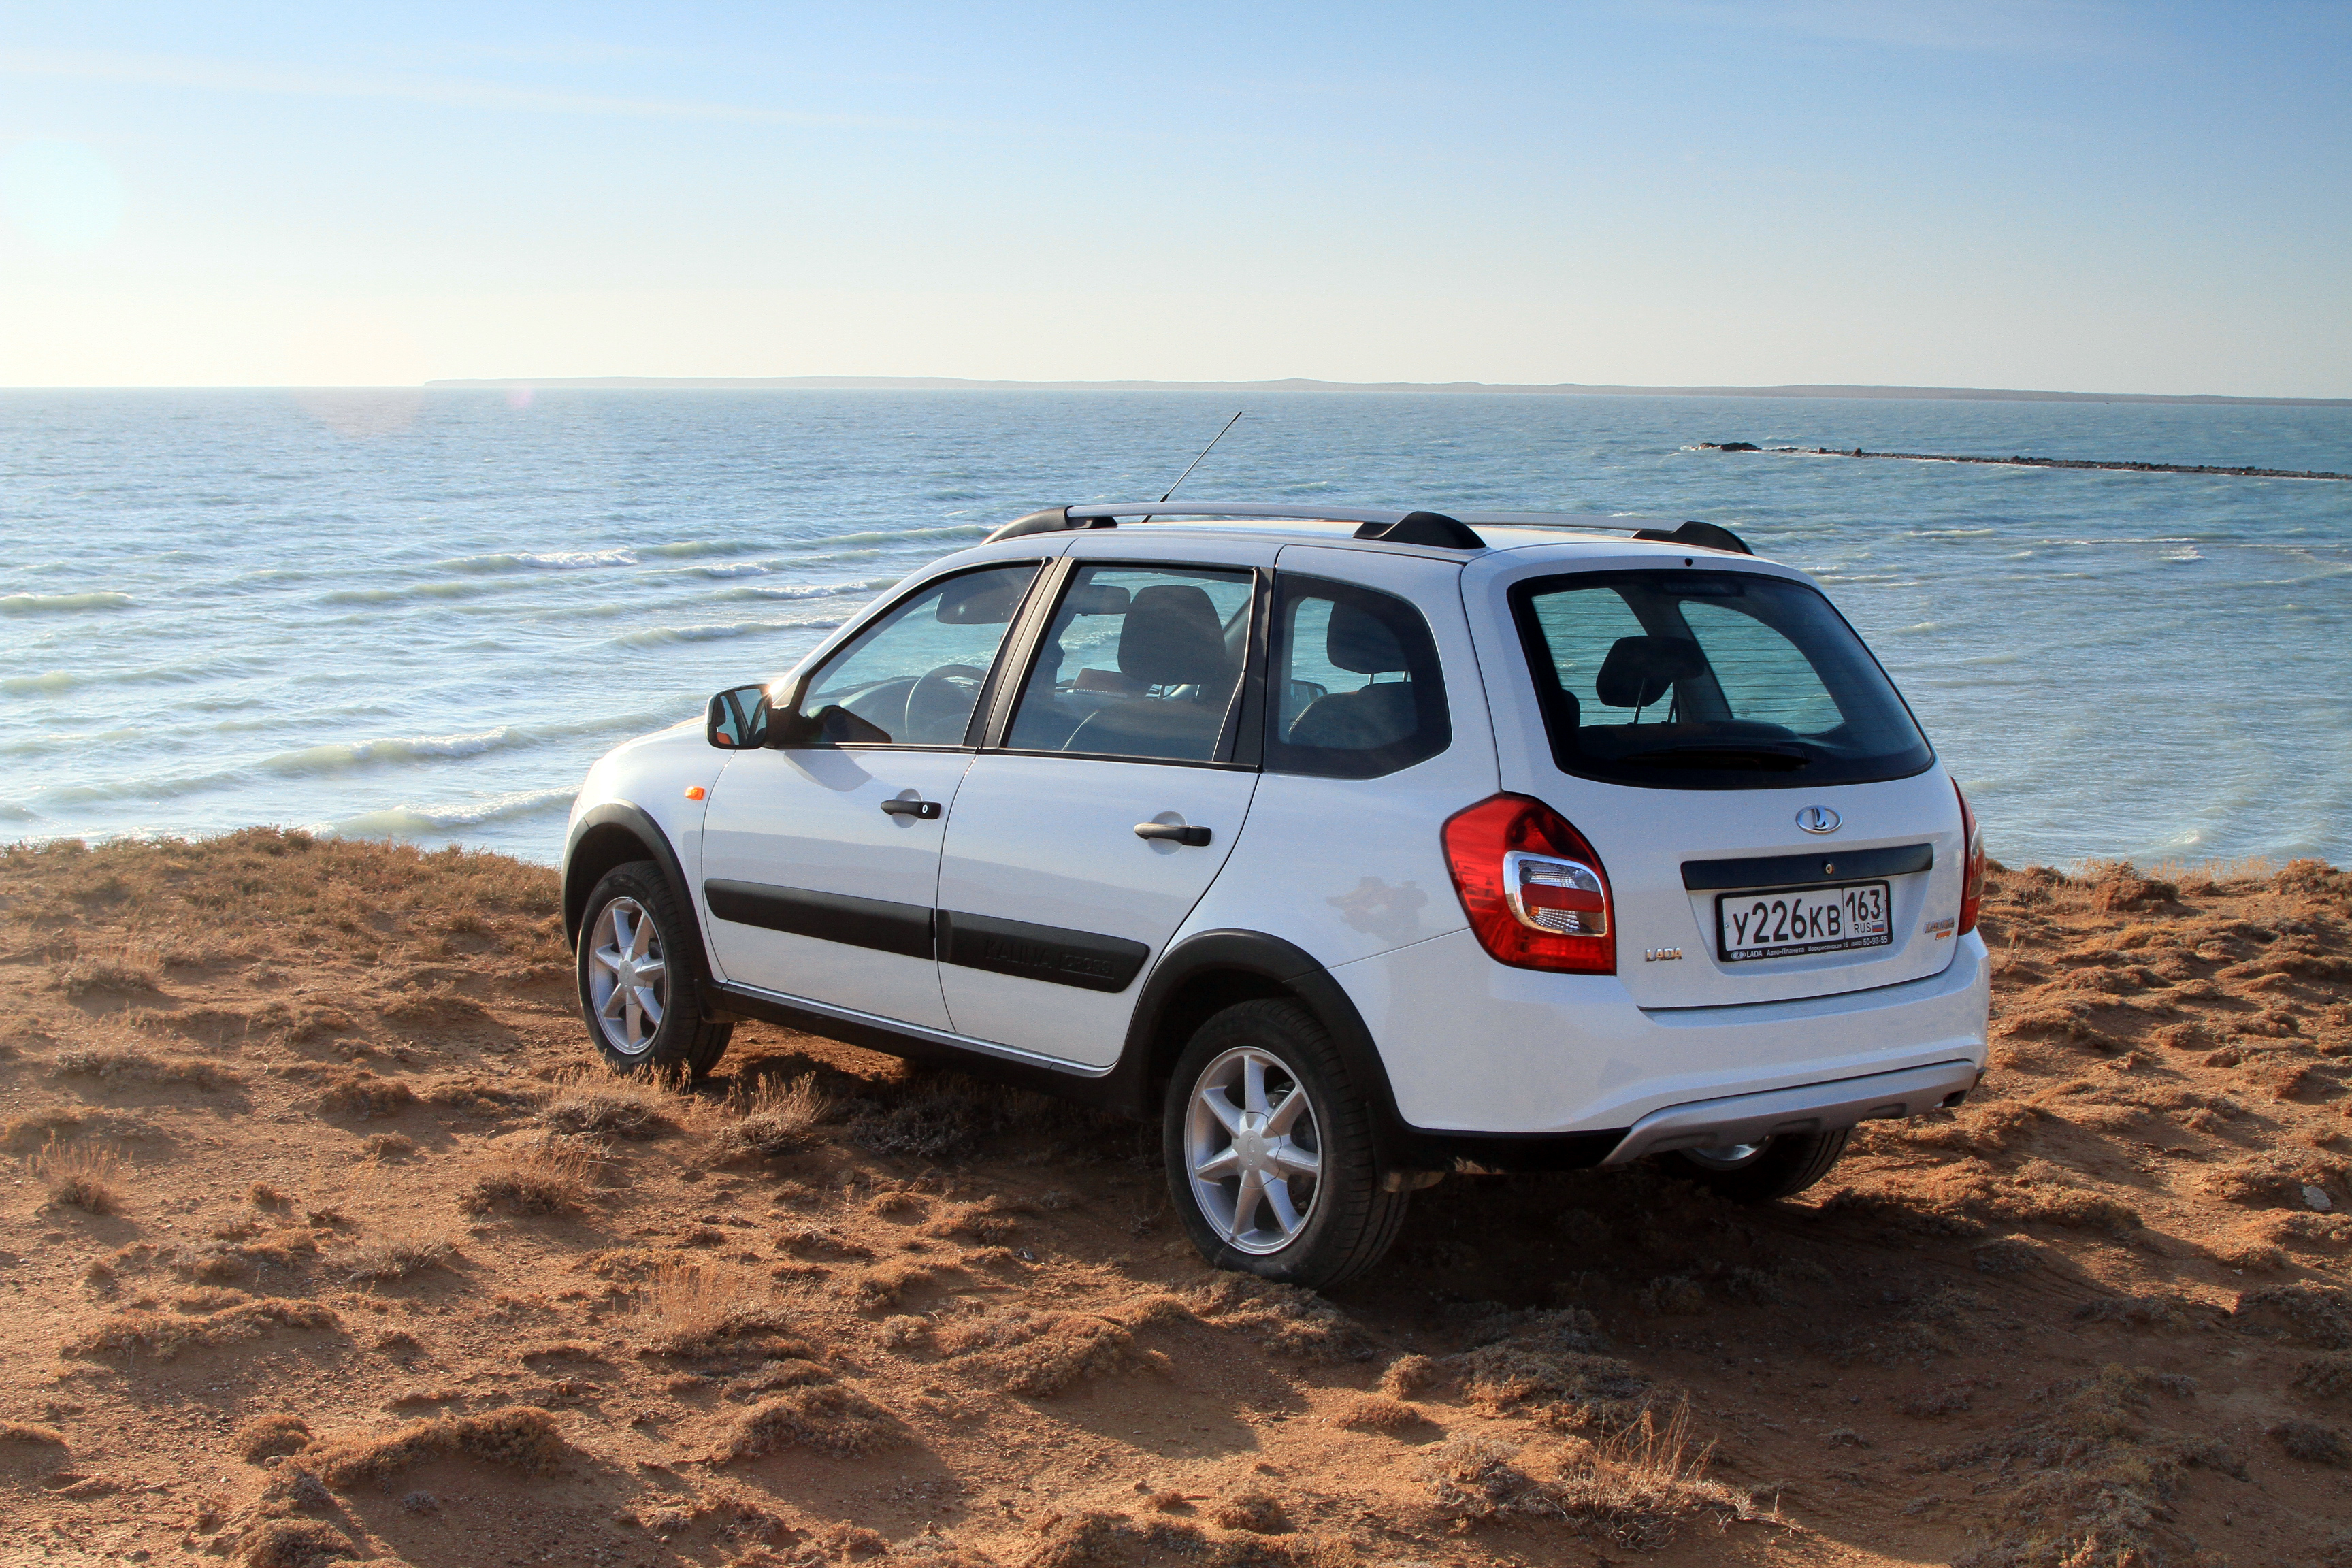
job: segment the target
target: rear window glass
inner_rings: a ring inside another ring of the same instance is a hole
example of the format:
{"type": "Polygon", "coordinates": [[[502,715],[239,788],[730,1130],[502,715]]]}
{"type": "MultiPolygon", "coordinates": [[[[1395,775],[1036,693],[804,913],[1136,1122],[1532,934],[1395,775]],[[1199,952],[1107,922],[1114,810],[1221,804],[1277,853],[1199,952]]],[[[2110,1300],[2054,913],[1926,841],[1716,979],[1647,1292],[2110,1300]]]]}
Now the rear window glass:
{"type": "Polygon", "coordinates": [[[1276,772],[1366,779],[1392,773],[1443,752],[1451,741],[1437,653],[1426,621],[1409,603],[1388,594],[1320,579],[1283,573],[1277,578],[1265,765],[1276,772]]]}
{"type": "Polygon", "coordinates": [[[1544,710],[1554,761],[1566,773],[1622,783],[1668,788],[1766,788],[1870,782],[1907,776],[1929,766],[1934,754],[1889,679],[1847,624],[1818,592],[1802,584],[1760,574],[1687,570],[1587,574],[1533,580],[1512,589],[1514,613],[1544,710]]]}

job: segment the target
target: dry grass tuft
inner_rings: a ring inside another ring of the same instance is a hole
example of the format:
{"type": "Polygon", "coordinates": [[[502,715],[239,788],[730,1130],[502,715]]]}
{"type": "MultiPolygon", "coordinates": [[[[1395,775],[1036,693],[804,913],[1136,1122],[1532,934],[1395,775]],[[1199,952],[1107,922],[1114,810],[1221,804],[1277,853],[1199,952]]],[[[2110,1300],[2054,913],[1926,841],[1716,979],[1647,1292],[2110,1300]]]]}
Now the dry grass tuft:
{"type": "Polygon", "coordinates": [[[121,1200],[114,1185],[121,1178],[123,1164],[119,1155],[110,1150],[85,1142],[57,1143],[53,1141],[31,1160],[33,1176],[45,1186],[52,1201],[96,1214],[115,1213],[121,1200]]]}
{"type": "Polygon", "coordinates": [[[718,1463],[759,1457],[785,1447],[802,1447],[837,1458],[870,1453],[898,1439],[898,1423],[886,1412],[857,1393],[835,1384],[789,1389],[741,1415],[717,1458],[718,1463]]]}
{"type": "Polygon", "coordinates": [[[412,1232],[380,1237],[359,1244],[352,1251],[336,1259],[334,1264],[352,1283],[396,1281],[430,1268],[446,1267],[456,1255],[456,1245],[445,1236],[412,1232]]]}
{"type": "Polygon", "coordinates": [[[457,1458],[510,1468],[534,1477],[551,1472],[572,1452],[549,1411],[533,1406],[518,1406],[471,1415],[441,1416],[410,1423],[382,1437],[352,1439],[321,1447],[317,1452],[319,1476],[329,1484],[342,1489],[383,1480],[414,1465],[434,1459],[457,1458]]]}
{"type": "Polygon", "coordinates": [[[550,1215],[582,1207],[589,1198],[593,1163],[587,1150],[546,1141],[500,1152],[486,1161],[459,1196],[460,1205],[470,1213],[487,1213],[501,1207],[521,1215],[550,1215]]]}
{"type": "Polygon", "coordinates": [[[1133,1337],[1127,1329],[1106,1318],[1080,1313],[1038,1315],[1017,1310],[1003,1316],[961,1327],[945,1337],[949,1354],[976,1356],[998,1386],[1010,1393],[1036,1396],[1055,1394],[1076,1382],[1117,1371],[1128,1361],[1133,1337]]]}
{"type": "Polygon", "coordinates": [[[221,1346],[267,1331],[269,1328],[339,1329],[341,1321],[333,1311],[315,1302],[267,1297],[202,1314],[180,1315],[137,1307],[112,1314],[65,1343],[64,1353],[81,1357],[101,1354],[146,1355],[166,1361],[189,1349],[221,1346]]]}
{"type": "Polygon", "coordinates": [[[2310,1357],[2298,1365],[2291,1379],[2292,1386],[2315,1398],[2331,1399],[2352,1395],[2352,1354],[2335,1352],[2310,1357]]]}
{"type": "Polygon", "coordinates": [[[31,1446],[52,1446],[61,1447],[65,1446],[65,1438],[56,1428],[37,1424],[10,1420],[0,1423],[0,1443],[20,1444],[31,1446]]]}
{"type": "Polygon", "coordinates": [[[572,1134],[603,1133],[632,1138],[651,1138],[677,1125],[659,1090],[642,1080],[620,1078],[592,1069],[579,1069],[558,1079],[555,1094],[540,1110],[538,1121],[554,1131],[572,1134]]]}
{"type": "Polygon", "coordinates": [[[1428,1423],[1428,1416],[1417,1406],[1385,1394],[1361,1394],[1345,1404],[1330,1417],[1333,1426],[1393,1435],[1428,1423]]]}
{"type": "Polygon", "coordinates": [[[392,1115],[415,1104],[417,1097],[406,1082],[381,1076],[365,1068],[353,1068],[332,1077],[319,1091],[317,1108],[329,1114],[355,1115],[362,1119],[392,1115]]]}
{"type": "Polygon", "coordinates": [[[814,1073],[804,1073],[786,1082],[765,1081],[751,1093],[730,1101],[733,1118],[721,1126],[716,1137],[716,1150],[720,1158],[765,1157],[791,1152],[806,1146],[814,1139],[817,1128],[834,1112],[834,1099],[819,1088],[814,1073]]]}
{"type": "Polygon", "coordinates": [[[1222,1501],[1213,1512],[1213,1521],[1221,1528],[1265,1535],[1286,1534],[1294,1528],[1279,1499],[1268,1490],[1252,1488],[1222,1501]]]}
{"type": "Polygon", "coordinates": [[[1297,1286],[1271,1282],[1239,1274],[1221,1274],[1189,1292],[1186,1299],[1199,1317],[1223,1326],[1263,1331],[1260,1345],[1277,1355],[1320,1364],[1368,1359],[1375,1351],[1371,1341],[1358,1325],[1314,1292],[1297,1286]]]}
{"type": "Polygon", "coordinates": [[[248,1463],[257,1463],[266,1458],[296,1453],[309,1445],[311,1437],[310,1428],[302,1418],[290,1413],[273,1413],[254,1417],[240,1424],[230,1436],[231,1448],[248,1463]]]}
{"type": "Polygon", "coordinates": [[[1705,1478],[1713,1446],[1694,1444],[1686,1405],[1660,1426],[1647,1410],[1636,1424],[1598,1444],[1571,1444],[1555,1478],[1539,1480],[1517,1466],[1518,1451],[1488,1438],[1463,1437],[1447,1442],[1432,1455],[1424,1471],[1441,1510],[1463,1519],[1550,1518],[1636,1551],[1656,1551],[1669,1543],[1682,1521],[1701,1517],[1718,1524],[1768,1521],[1745,1493],[1705,1478]]]}
{"type": "Polygon", "coordinates": [[[1430,1356],[1419,1353],[1409,1353],[1395,1359],[1381,1373],[1379,1384],[1380,1391],[1393,1397],[1402,1398],[1419,1391],[1434,1381],[1437,1374],[1436,1363],[1430,1356]]]}
{"type": "Polygon", "coordinates": [[[2267,1433],[2291,1458],[2306,1462],[2342,1468],[2352,1464],[2352,1445],[2340,1431],[2307,1420],[2290,1419],[2269,1427],[2267,1433]]]}
{"type": "Polygon", "coordinates": [[[680,1356],[710,1352],[747,1335],[782,1331],[790,1325],[782,1309],[766,1300],[765,1287],[751,1274],[727,1266],[665,1263],[655,1268],[638,1314],[646,1349],[659,1354],[680,1356]]]}
{"type": "Polygon", "coordinates": [[[356,1555],[349,1538],[331,1527],[318,1521],[270,1518],[257,1523],[241,1538],[238,1549],[247,1568],[313,1568],[335,1559],[356,1555]]]}
{"type": "Polygon", "coordinates": [[[205,1092],[218,1091],[242,1082],[237,1074],[214,1064],[191,1058],[160,1058],[134,1049],[77,1047],[59,1052],[55,1058],[55,1069],[62,1075],[93,1077],[107,1084],[137,1083],[156,1086],[184,1084],[205,1092]]]}
{"type": "Polygon", "coordinates": [[[408,1156],[416,1152],[418,1146],[413,1139],[404,1134],[394,1132],[371,1134],[362,1141],[362,1148],[370,1158],[377,1161],[408,1156]]]}
{"type": "Polygon", "coordinates": [[[128,992],[154,993],[160,989],[159,977],[152,969],[123,960],[101,958],[85,958],[51,967],[50,984],[73,1000],[99,992],[128,992]]]}
{"type": "Polygon", "coordinates": [[[2305,1280],[2244,1292],[2238,1300],[2233,1315],[2249,1325],[2271,1329],[2324,1350],[2352,1350],[2352,1291],[2305,1280]]]}

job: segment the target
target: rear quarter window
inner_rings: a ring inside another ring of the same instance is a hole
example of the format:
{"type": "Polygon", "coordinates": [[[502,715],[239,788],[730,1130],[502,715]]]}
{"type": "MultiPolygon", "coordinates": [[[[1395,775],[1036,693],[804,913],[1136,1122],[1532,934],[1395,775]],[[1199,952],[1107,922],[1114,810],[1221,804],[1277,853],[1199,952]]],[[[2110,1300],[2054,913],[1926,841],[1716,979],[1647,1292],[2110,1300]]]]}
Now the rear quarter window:
{"type": "Polygon", "coordinates": [[[1933,763],[1933,752],[1884,670],[1829,601],[1807,584],[1760,574],[1688,570],[1580,574],[1530,580],[1511,589],[1513,612],[1540,701],[1555,763],[1564,773],[1662,789],[1782,788],[1880,781],[1915,774],[1933,763]]]}

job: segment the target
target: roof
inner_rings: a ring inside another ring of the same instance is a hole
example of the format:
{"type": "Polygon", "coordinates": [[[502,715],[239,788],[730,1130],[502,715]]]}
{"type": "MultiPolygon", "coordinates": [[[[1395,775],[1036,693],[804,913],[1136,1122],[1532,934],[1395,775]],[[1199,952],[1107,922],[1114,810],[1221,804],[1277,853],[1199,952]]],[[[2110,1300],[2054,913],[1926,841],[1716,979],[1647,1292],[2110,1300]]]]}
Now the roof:
{"type": "Polygon", "coordinates": [[[1637,541],[1669,552],[1696,548],[1727,553],[1752,554],[1738,536],[1717,525],[1694,521],[1592,514],[1509,512],[1439,513],[1283,502],[1172,503],[1165,501],[1078,503],[1040,510],[1004,525],[989,535],[989,542],[1047,532],[1147,525],[1201,532],[1267,534],[1318,542],[1350,542],[1379,549],[1413,548],[1451,553],[1519,549],[1580,542],[1621,550],[1637,541]]]}

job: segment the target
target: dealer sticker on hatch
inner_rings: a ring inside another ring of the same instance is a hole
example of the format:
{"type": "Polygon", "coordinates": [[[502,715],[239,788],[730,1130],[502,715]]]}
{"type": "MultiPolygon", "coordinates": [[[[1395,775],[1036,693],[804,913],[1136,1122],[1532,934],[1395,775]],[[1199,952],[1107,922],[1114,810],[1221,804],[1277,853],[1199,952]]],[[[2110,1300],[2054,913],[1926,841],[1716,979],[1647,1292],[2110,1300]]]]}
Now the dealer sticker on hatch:
{"type": "Polygon", "coordinates": [[[1798,890],[1737,893],[1717,896],[1718,950],[1727,962],[1828,952],[1892,944],[1888,883],[1882,880],[1798,890]]]}

